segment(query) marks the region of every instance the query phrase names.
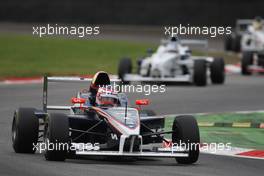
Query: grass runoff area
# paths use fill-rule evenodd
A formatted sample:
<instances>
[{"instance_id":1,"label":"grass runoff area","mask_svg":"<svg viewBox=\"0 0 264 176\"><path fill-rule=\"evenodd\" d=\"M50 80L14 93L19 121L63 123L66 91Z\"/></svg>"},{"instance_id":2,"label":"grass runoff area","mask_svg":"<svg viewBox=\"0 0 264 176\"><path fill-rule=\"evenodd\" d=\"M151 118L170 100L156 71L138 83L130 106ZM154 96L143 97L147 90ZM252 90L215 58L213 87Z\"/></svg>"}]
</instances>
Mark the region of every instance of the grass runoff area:
<instances>
[{"instance_id":1,"label":"grass runoff area","mask_svg":"<svg viewBox=\"0 0 264 176\"><path fill-rule=\"evenodd\" d=\"M242 128L236 127L199 127L200 133L201 141L207 143L231 143L231 146L236 147L255 149L264 149L264 128L246 128L240 127ZM239 114L227 113L219 114L199 115L195 116L199 124L204 122L209 123L216 122L231 123L264 123L264 113L243 113ZM172 123L174 118L168 117L165 122L165 129L171 129Z\"/></svg>"},{"instance_id":2,"label":"grass runoff area","mask_svg":"<svg viewBox=\"0 0 264 176\"><path fill-rule=\"evenodd\" d=\"M93 74L99 70L103 70L113 74L117 74L117 67L120 59L125 56L132 57L135 66L137 58L144 56L148 48L154 48L158 47L151 44L136 42L119 41L99 40L72 39L61 37L46 37L40 38L28 35L22 35L0 34L0 78L11 77L22 77L43 76L44 74L53 75L78 75ZM237 58L220 52L208 53L214 56L224 56L227 62L232 62L237 63ZM198 52L199 54L203 54L202 52Z\"/></svg>"},{"instance_id":3,"label":"grass runoff area","mask_svg":"<svg viewBox=\"0 0 264 176\"><path fill-rule=\"evenodd\" d=\"M99 70L103 70L112 73L116 73L118 62L124 56L128 56L132 58L135 58L145 53L147 48L152 46L146 44L115 41L95 40L73 39L69 39L61 37L46 38L40 38L31 36L13 35L0 35L0 77L19 76L19 77L38 76L43 76L44 74L55 75L74 75L93 74Z\"/></svg>"}]
</instances>

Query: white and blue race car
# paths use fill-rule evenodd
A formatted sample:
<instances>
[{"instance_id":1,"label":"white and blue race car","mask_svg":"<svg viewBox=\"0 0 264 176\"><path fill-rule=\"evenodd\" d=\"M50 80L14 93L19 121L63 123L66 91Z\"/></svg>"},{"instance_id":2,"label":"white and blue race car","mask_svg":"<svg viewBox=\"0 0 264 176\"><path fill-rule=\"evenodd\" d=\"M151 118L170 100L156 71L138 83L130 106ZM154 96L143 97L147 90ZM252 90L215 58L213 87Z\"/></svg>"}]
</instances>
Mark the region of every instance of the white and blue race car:
<instances>
[{"instance_id":1,"label":"white and blue race car","mask_svg":"<svg viewBox=\"0 0 264 176\"><path fill-rule=\"evenodd\" d=\"M207 85L207 79L210 75L212 84L223 84L225 79L225 69L224 71L225 64L223 58L215 58L207 56L193 56L191 50L187 45L202 45L207 47L207 41L195 40L184 40L180 41L177 37L173 37L169 40L163 40L155 53L151 53L146 57L142 58L138 60L138 64L137 73L132 74L132 62L130 58L125 58L121 59L119 64L118 71L119 76L123 82L127 83L135 81L140 82L148 82L161 83L159 82L170 83L183 82L192 83L198 86L203 86Z\"/></svg>"}]
</instances>

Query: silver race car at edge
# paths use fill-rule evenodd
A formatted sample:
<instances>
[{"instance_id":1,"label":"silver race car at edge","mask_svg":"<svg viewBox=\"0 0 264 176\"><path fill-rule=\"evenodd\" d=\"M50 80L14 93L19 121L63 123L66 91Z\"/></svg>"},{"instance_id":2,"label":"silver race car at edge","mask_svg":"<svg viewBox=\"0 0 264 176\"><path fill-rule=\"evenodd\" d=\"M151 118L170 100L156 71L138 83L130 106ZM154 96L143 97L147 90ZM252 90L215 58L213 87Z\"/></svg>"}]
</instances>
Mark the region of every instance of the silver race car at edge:
<instances>
[{"instance_id":1,"label":"silver race car at edge","mask_svg":"<svg viewBox=\"0 0 264 176\"><path fill-rule=\"evenodd\" d=\"M263 20L259 17L257 17L253 20L247 19L243 19L237 20L236 29L231 36L227 37L225 41L225 48L227 51L231 51L240 52L240 50L242 54L241 61L241 74L244 75L249 75L255 72L260 72L264 73L264 27Z\"/></svg>"},{"instance_id":2,"label":"silver race car at edge","mask_svg":"<svg viewBox=\"0 0 264 176\"><path fill-rule=\"evenodd\" d=\"M98 72L92 80L88 78L80 77L44 77L43 102L43 109L27 108L19 108L14 112L12 127L12 141L15 152L20 153L34 153L39 150L36 145L45 144L45 149L43 148L46 160L57 161L63 161L68 158L79 156L131 157L135 158L144 157L164 157L175 158L178 163L187 164L195 163L198 159L199 155L199 146L200 142L199 129L195 118L189 115L176 116L170 130L164 130L164 117L156 116L151 110L142 110L141 107L148 104L149 100L145 99L137 100L136 103L137 107L128 106L128 99L124 93L117 93L116 106L101 106L95 103L94 96L98 94L98 86L104 86L120 80L111 80L106 72ZM48 82L91 82L89 90L82 91L78 92L76 96L72 98L72 106L52 106L48 105ZM164 135L171 135L171 140L166 139ZM60 113L55 111L61 111Z\"/></svg>"},{"instance_id":3,"label":"silver race car at edge","mask_svg":"<svg viewBox=\"0 0 264 176\"><path fill-rule=\"evenodd\" d=\"M223 58L215 58L207 56L193 56L191 50L187 45L204 45L207 49L207 41L199 40L180 40L176 37L173 37L169 40L163 40L155 53L150 53L147 57L138 60L138 64L137 73L135 74L132 73L132 62L130 58L125 58L121 59L119 65L118 70L118 74L124 83L127 83L135 81L138 82L152 82L156 83L163 82L168 83L183 82L192 83L198 86L205 86L207 83L207 78L209 74L213 84L223 84L225 79L225 69L224 71L225 64Z\"/></svg>"}]
</instances>

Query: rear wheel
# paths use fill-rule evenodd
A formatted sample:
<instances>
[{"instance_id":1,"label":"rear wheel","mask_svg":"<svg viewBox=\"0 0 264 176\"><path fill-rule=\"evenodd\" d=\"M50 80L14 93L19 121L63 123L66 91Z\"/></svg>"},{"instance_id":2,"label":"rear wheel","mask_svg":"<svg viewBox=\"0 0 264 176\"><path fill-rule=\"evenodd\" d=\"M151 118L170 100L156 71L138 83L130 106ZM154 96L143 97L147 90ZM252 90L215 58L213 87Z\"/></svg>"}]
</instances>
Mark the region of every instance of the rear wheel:
<instances>
[{"instance_id":1,"label":"rear wheel","mask_svg":"<svg viewBox=\"0 0 264 176\"><path fill-rule=\"evenodd\" d=\"M176 157L176 161L181 164L190 164L194 163L198 160L199 156L199 149L200 139L199 130L196 119L192 116L186 115L182 116L175 117L173 124L172 131L173 131L172 136L172 141L174 145L176 144L180 145L181 144L186 146L189 148L188 157Z\"/></svg>"},{"instance_id":2,"label":"rear wheel","mask_svg":"<svg viewBox=\"0 0 264 176\"><path fill-rule=\"evenodd\" d=\"M258 63L257 61L258 66L263 67L264 67L264 55L262 54L260 55L258 55Z\"/></svg>"},{"instance_id":3,"label":"rear wheel","mask_svg":"<svg viewBox=\"0 0 264 176\"><path fill-rule=\"evenodd\" d=\"M241 74L244 75L251 75L251 73L248 69L248 66L253 64L253 52L243 52L242 56L241 65Z\"/></svg>"},{"instance_id":4,"label":"rear wheel","mask_svg":"<svg viewBox=\"0 0 264 176\"><path fill-rule=\"evenodd\" d=\"M195 85L200 86L205 86L207 83L207 77L206 70L207 72L206 65L206 61L201 59L196 59L198 60L194 60L193 81Z\"/></svg>"},{"instance_id":5,"label":"rear wheel","mask_svg":"<svg viewBox=\"0 0 264 176\"><path fill-rule=\"evenodd\" d=\"M124 78L125 74L128 74L132 72L132 62L130 58L124 58L120 60L118 68L118 75L119 77L123 82L124 83L128 84L129 83L128 81L124 81Z\"/></svg>"},{"instance_id":6,"label":"rear wheel","mask_svg":"<svg viewBox=\"0 0 264 176\"><path fill-rule=\"evenodd\" d=\"M65 114L53 113L48 117L48 121L45 125L44 132L44 140L46 145L45 156L46 160L55 161L64 161L66 158L69 147L69 125L68 118Z\"/></svg>"},{"instance_id":7,"label":"rear wheel","mask_svg":"<svg viewBox=\"0 0 264 176\"><path fill-rule=\"evenodd\" d=\"M225 64L223 58L215 58L211 64L210 67L210 74L211 80L213 84L223 84L225 79Z\"/></svg>"},{"instance_id":8,"label":"rear wheel","mask_svg":"<svg viewBox=\"0 0 264 176\"><path fill-rule=\"evenodd\" d=\"M235 35L233 40L232 45L233 51L238 52L242 51L241 50L241 36L239 35Z\"/></svg>"},{"instance_id":9,"label":"rear wheel","mask_svg":"<svg viewBox=\"0 0 264 176\"><path fill-rule=\"evenodd\" d=\"M34 153L36 149L33 144L37 145L38 139L39 125L39 121L35 114L34 115L35 109L33 108L19 108L19 109L15 111L13 119L12 128L12 139L13 147L16 153Z\"/></svg>"}]
</instances>

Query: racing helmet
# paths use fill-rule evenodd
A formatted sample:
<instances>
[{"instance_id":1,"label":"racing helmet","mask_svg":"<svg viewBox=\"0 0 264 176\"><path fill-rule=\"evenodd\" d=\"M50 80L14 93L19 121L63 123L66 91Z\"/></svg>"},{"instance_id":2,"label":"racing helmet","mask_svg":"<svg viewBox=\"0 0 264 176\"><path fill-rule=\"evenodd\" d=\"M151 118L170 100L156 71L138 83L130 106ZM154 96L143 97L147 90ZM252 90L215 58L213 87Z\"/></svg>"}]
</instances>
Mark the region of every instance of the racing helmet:
<instances>
[{"instance_id":1,"label":"racing helmet","mask_svg":"<svg viewBox=\"0 0 264 176\"><path fill-rule=\"evenodd\" d=\"M177 36L172 36L174 37L171 37L170 41L173 42L178 42L178 40L179 40Z\"/></svg>"},{"instance_id":2,"label":"racing helmet","mask_svg":"<svg viewBox=\"0 0 264 176\"><path fill-rule=\"evenodd\" d=\"M166 50L169 52L178 52L178 47L179 41L177 36L173 36L175 37L171 37L170 41L167 43Z\"/></svg>"},{"instance_id":3,"label":"racing helmet","mask_svg":"<svg viewBox=\"0 0 264 176\"><path fill-rule=\"evenodd\" d=\"M107 73L103 71L98 71L100 72L97 72L94 76L92 80L92 83L90 85L90 92L95 95L96 95L97 92L99 87L110 85L110 79L108 73Z\"/></svg>"},{"instance_id":4,"label":"racing helmet","mask_svg":"<svg viewBox=\"0 0 264 176\"><path fill-rule=\"evenodd\" d=\"M97 94L96 95L96 104L99 106L107 106L105 107L112 106L118 106L119 102L119 101L118 97L117 92L113 91L115 90L100 87L98 90Z\"/></svg>"}]
</instances>

